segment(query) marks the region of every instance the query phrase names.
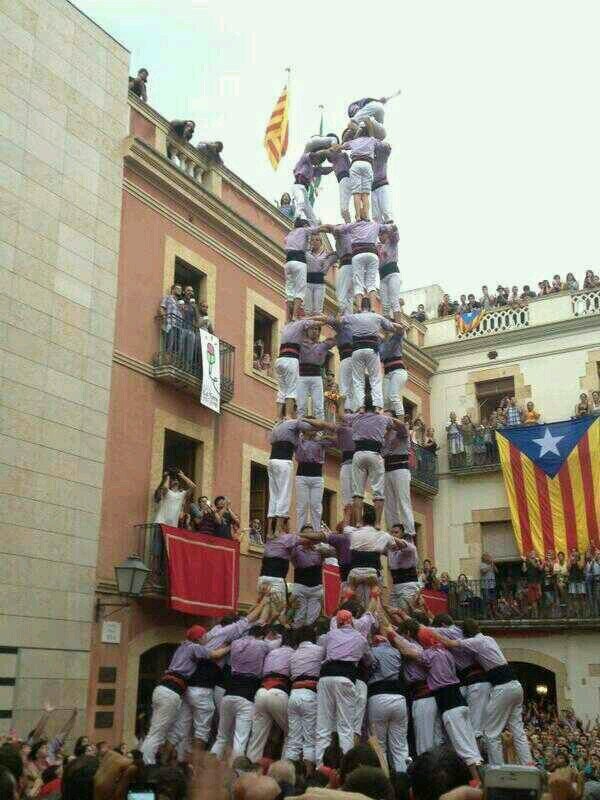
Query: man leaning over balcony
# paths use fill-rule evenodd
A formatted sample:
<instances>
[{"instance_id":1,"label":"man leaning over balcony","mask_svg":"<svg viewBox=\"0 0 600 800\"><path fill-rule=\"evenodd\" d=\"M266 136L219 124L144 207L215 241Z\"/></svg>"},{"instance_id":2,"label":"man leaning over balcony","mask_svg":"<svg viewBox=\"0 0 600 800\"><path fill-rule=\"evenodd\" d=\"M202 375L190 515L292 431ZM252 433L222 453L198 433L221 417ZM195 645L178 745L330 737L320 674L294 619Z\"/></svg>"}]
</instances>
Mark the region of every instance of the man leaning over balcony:
<instances>
[{"instance_id":1,"label":"man leaning over balcony","mask_svg":"<svg viewBox=\"0 0 600 800\"><path fill-rule=\"evenodd\" d=\"M180 350L181 344L181 337L183 318L182 306L183 302L182 297L182 286L176 283L171 286L170 294L164 297L160 304L159 312L162 319L162 329L164 337L163 347L166 353L171 354L176 353Z\"/></svg>"},{"instance_id":2,"label":"man leaning over balcony","mask_svg":"<svg viewBox=\"0 0 600 800\"><path fill-rule=\"evenodd\" d=\"M154 499L156 506L155 522L152 547L153 570L156 575L162 574L164 553L164 545L162 533L157 526L162 524L177 528L180 516L185 501L191 498L197 486L180 470L170 467L163 475L162 480L154 493ZM183 484L187 488L180 488Z\"/></svg>"}]
</instances>

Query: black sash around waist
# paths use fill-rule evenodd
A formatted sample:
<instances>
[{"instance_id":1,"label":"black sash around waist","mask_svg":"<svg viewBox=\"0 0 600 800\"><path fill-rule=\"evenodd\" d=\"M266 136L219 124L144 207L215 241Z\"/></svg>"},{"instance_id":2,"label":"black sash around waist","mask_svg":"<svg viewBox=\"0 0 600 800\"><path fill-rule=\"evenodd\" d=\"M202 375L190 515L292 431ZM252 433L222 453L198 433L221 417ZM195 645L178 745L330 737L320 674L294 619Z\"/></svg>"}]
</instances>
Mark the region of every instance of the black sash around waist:
<instances>
[{"instance_id":1,"label":"black sash around waist","mask_svg":"<svg viewBox=\"0 0 600 800\"><path fill-rule=\"evenodd\" d=\"M368 684L368 697L384 694L401 695L405 695L405 687L403 681L398 678L396 679L391 678L389 679L384 679Z\"/></svg>"},{"instance_id":2,"label":"black sash around waist","mask_svg":"<svg viewBox=\"0 0 600 800\"><path fill-rule=\"evenodd\" d=\"M321 586L322 582L321 564L304 567L294 567L294 582L309 587Z\"/></svg>"},{"instance_id":3,"label":"black sash around waist","mask_svg":"<svg viewBox=\"0 0 600 800\"><path fill-rule=\"evenodd\" d=\"M306 462L298 462L296 476L318 477L322 477L323 471L323 464L318 463Z\"/></svg>"},{"instance_id":4,"label":"black sash around waist","mask_svg":"<svg viewBox=\"0 0 600 800\"><path fill-rule=\"evenodd\" d=\"M196 670L192 676L188 681L188 686L196 688L214 688L219 682L221 678L221 670L216 662L211 660L202 660L197 662Z\"/></svg>"},{"instance_id":5,"label":"black sash around waist","mask_svg":"<svg viewBox=\"0 0 600 800\"><path fill-rule=\"evenodd\" d=\"M340 361L345 359L351 357L353 348L352 343L346 343L348 344L339 345L337 347L339 355Z\"/></svg>"},{"instance_id":6,"label":"black sash around waist","mask_svg":"<svg viewBox=\"0 0 600 800\"><path fill-rule=\"evenodd\" d=\"M456 671L462 686L470 686L478 683L489 682L484 671L479 665L473 665Z\"/></svg>"},{"instance_id":7,"label":"black sash around waist","mask_svg":"<svg viewBox=\"0 0 600 800\"><path fill-rule=\"evenodd\" d=\"M376 569L379 575L381 567L380 553L373 551L350 550L351 562L351 569L356 568L371 568Z\"/></svg>"},{"instance_id":8,"label":"black sash around waist","mask_svg":"<svg viewBox=\"0 0 600 800\"><path fill-rule=\"evenodd\" d=\"M220 687L225 688L228 684L231 674L231 668L229 663L225 663L220 670L220 676L218 681L216 685Z\"/></svg>"},{"instance_id":9,"label":"black sash around waist","mask_svg":"<svg viewBox=\"0 0 600 800\"><path fill-rule=\"evenodd\" d=\"M343 564L339 563L340 578L341 582L347 582L349 573L352 567L352 564Z\"/></svg>"},{"instance_id":10,"label":"black sash around waist","mask_svg":"<svg viewBox=\"0 0 600 800\"><path fill-rule=\"evenodd\" d=\"M289 565L289 561L283 557L263 556L261 567L261 576L274 577L285 579Z\"/></svg>"},{"instance_id":11,"label":"black sash around waist","mask_svg":"<svg viewBox=\"0 0 600 800\"><path fill-rule=\"evenodd\" d=\"M349 178L349 171L345 171L341 172L336 175L339 184L344 178Z\"/></svg>"},{"instance_id":12,"label":"black sash around waist","mask_svg":"<svg viewBox=\"0 0 600 800\"><path fill-rule=\"evenodd\" d=\"M321 272L312 272L308 271L307 274L307 283L310 284L323 285L325 282L325 274Z\"/></svg>"},{"instance_id":13,"label":"black sash around waist","mask_svg":"<svg viewBox=\"0 0 600 800\"><path fill-rule=\"evenodd\" d=\"M321 376L322 367L318 364L308 363L299 363L299 375L302 377L317 377Z\"/></svg>"},{"instance_id":14,"label":"black sash around waist","mask_svg":"<svg viewBox=\"0 0 600 800\"><path fill-rule=\"evenodd\" d=\"M408 455L390 455L384 456L384 467L386 472L391 472L400 469L410 469L409 464L409 459Z\"/></svg>"},{"instance_id":15,"label":"black sash around waist","mask_svg":"<svg viewBox=\"0 0 600 800\"><path fill-rule=\"evenodd\" d=\"M305 251L299 250L290 250L286 252L286 262L295 261L306 263L306 255Z\"/></svg>"},{"instance_id":16,"label":"black sash around waist","mask_svg":"<svg viewBox=\"0 0 600 800\"><path fill-rule=\"evenodd\" d=\"M183 696L188 686L188 679L180 674L175 672L166 672L159 681L159 685L163 686L177 693L178 695Z\"/></svg>"},{"instance_id":17,"label":"black sash around waist","mask_svg":"<svg viewBox=\"0 0 600 800\"><path fill-rule=\"evenodd\" d=\"M355 452L363 451L367 451L372 452L381 453L382 447L382 443L375 440L369 439L360 439L354 441L355 447Z\"/></svg>"},{"instance_id":18,"label":"black sash around waist","mask_svg":"<svg viewBox=\"0 0 600 800\"><path fill-rule=\"evenodd\" d=\"M352 244L352 254L353 256L364 253L371 253L378 256L377 248L375 243L369 243L357 242Z\"/></svg>"},{"instance_id":19,"label":"black sash around waist","mask_svg":"<svg viewBox=\"0 0 600 800\"><path fill-rule=\"evenodd\" d=\"M364 349L370 349L375 350L379 344L379 340L377 336L353 336L353 340L352 345L353 351Z\"/></svg>"},{"instance_id":20,"label":"black sash around waist","mask_svg":"<svg viewBox=\"0 0 600 800\"><path fill-rule=\"evenodd\" d=\"M380 178L376 180L373 180L372 185L372 191L374 191L382 187L382 186L389 185L387 178Z\"/></svg>"},{"instance_id":21,"label":"black sash around waist","mask_svg":"<svg viewBox=\"0 0 600 800\"><path fill-rule=\"evenodd\" d=\"M384 278L388 275L395 273L399 273L399 269L397 263L398 262L387 262L379 267L379 272L380 278Z\"/></svg>"},{"instance_id":22,"label":"black sash around waist","mask_svg":"<svg viewBox=\"0 0 600 800\"><path fill-rule=\"evenodd\" d=\"M351 464L355 450L346 450L342 452L342 464L346 464L350 463Z\"/></svg>"},{"instance_id":23,"label":"black sash around waist","mask_svg":"<svg viewBox=\"0 0 600 800\"><path fill-rule=\"evenodd\" d=\"M450 686L446 686L433 692L440 714L458 707L466 706L467 704L460 690L459 684L455 684Z\"/></svg>"},{"instance_id":24,"label":"black sash around waist","mask_svg":"<svg viewBox=\"0 0 600 800\"><path fill-rule=\"evenodd\" d=\"M285 357L299 359L300 349L300 345L296 343L289 342L280 344L279 353L279 357Z\"/></svg>"},{"instance_id":25,"label":"black sash around waist","mask_svg":"<svg viewBox=\"0 0 600 800\"><path fill-rule=\"evenodd\" d=\"M429 689L426 681L417 681L410 684L407 688L408 694L412 702L432 697L432 693Z\"/></svg>"},{"instance_id":26,"label":"black sash around waist","mask_svg":"<svg viewBox=\"0 0 600 800\"><path fill-rule=\"evenodd\" d=\"M324 663L321 668L320 678L327 677L345 677L355 683L358 676L358 668L356 662L337 660L333 660Z\"/></svg>"},{"instance_id":27,"label":"black sash around waist","mask_svg":"<svg viewBox=\"0 0 600 800\"><path fill-rule=\"evenodd\" d=\"M342 255L339 260L339 266L341 267L346 266L351 264L352 258L352 253L347 253L343 255Z\"/></svg>"},{"instance_id":28,"label":"black sash around waist","mask_svg":"<svg viewBox=\"0 0 600 800\"><path fill-rule=\"evenodd\" d=\"M276 441L271 444L270 459L287 460L292 461L294 451L294 445L292 442L284 441Z\"/></svg>"},{"instance_id":29,"label":"black sash around waist","mask_svg":"<svg viewBox=\"0 0 600 800\"><path fill-rule=\"evenodd\" d=\"M364 162L369 163L372 167L373 163L373 159L372 157L361 155L363 156L357 156L351 157L351 164L353 164L357 162Z\"/></svg>"},{"instance_id":30,"label":"black sash around waist","mask_svg":"<svg viewBox=\"0 0 600 800\"><path fill-rule=\"evenodd\" d=\"M401 357L394 357L383 360L384 374L388 374L396 370L405 370L406 368L404 363Z\"/></svg>"},{"instance_id":31,"label":"black sash around waist","mask_svg":"<svg viewBox=\"0 0 600 800\"><path fill-rule=\"evenodd\" d=\"M494 686L502 685L510 682L516 679L516 676L512 668L508 663L491 669L485 672L487 681L491 683Z\"/></svg>"},{"instance_id":32,"label":"black sash around waist","mask_svg":"<svg viewBox=\"0 0 600 800\"><path fill-rule=\"evenodd\" d=\"M225 694L230 696L232 695L241 697L253 702L257 691L260 687L261 682L261 678L251 674L236 673L232 672L228 680Z\"/></svg>"},{"instance_id":33,"label":"black sash around waist","mask_svg":"<svg viewBox=\"0 0 600 800\"><path fill-rule=\"evenodd\" d=\"M399 584L418 581L418 576L416 566L394 569L390 570L394 584Z\"/></svg>"}]
</instances>

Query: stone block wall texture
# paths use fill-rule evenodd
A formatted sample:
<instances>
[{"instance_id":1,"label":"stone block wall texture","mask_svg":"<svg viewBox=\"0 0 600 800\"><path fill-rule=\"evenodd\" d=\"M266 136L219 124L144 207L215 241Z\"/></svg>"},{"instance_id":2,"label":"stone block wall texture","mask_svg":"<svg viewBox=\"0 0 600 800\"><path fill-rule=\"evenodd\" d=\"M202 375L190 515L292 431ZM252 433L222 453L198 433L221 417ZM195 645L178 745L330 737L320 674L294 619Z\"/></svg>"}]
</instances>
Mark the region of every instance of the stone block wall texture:
<instances>
[{"instance_id":1,"label":"stone block wall texture","mask_svg":"<svg viewBox=\"0 0 600 800\"><path fill-rule=\"evenodd\" d=\"M57 707L85 707L89 667L89 657L114 329L122 187L121 143L128 129L127 99L128 51L66 0L0 0L0 648L5 648L2 676L14 675L15 687L0 698L0 734L14 724L22 735L32 728L46 699ZM59 723L66 713L58 710L54 723Z\"/></svg>"}]
</instances>

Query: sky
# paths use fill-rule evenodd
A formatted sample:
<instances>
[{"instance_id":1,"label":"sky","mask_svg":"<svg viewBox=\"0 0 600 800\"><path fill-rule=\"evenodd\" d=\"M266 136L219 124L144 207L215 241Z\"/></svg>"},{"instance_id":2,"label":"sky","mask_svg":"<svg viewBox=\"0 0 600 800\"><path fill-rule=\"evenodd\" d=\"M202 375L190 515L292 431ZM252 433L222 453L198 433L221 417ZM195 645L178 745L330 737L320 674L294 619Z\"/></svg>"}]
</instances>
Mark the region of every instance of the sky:
<instances>
[{"instance_id":1,"label":"sky","mask_svg":"<svg viewBox=\"0 0 600 800\"><path fill-rule=\"evenodd\" d=\"M309 137L319 131L320 105L324 105L325 131L340 132L345 125L347 104L356 98L403 93L387 105L385 125L392 148L388 172L401 240L399 256L404 290L437 283L454 295L464 291L478 293L481 285L536 283L573 270L581 282L585 268L600 265L598 237L600 170L600 119L597 84L600 73L600 49L597 44L600 4L595 0L379 0L378 4L355 0L293 3L252 0L76 0L76 5L131 51L131 74L142 66L149 68L149 103L167 118L194 118L198 140L223 140L225 164L272 201L290 188L293 167ZM291 68L290 145L276 173L269 164L263 145L265 126L286 79L286 66ZM324 222L340 222L336 178L324 177L315 209Z\"/></svg>"}]
</instances>

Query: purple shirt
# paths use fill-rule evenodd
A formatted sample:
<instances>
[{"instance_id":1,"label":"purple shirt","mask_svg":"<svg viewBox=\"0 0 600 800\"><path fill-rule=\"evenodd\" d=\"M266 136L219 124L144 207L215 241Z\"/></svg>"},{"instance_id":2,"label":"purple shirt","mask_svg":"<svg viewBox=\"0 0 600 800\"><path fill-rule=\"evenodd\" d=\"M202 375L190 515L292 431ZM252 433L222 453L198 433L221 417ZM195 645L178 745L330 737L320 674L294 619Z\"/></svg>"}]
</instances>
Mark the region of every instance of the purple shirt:
<instances>
[{"instance_id":1,"label":"purple shirt","mask_svg":"<svg viewBox=\"0 0 600 800\"><path fill-rule=\"evenodd\" d=\"M407 431L400 431L395 428L390 429L386 435L384 446L382 451L384 455L408 455L410 447L410 442Z\"/></svg>"},{"instance_id":2,"label":"purple shirt","mask_svg":"<svg viewBox=\"0 0 600 800\"><path fill-rule=\"evenodd\" d=\"M383 225L377 222L368 220L359 220L354 222L335 226L334 230L334 234L342 233L350 236L351 245L358 243L376 245L380 230Z\"/></svg>"},{"instance_id":3,"label":"purple shirt","mask_svg":"<svg viewBox=\"0 0 600 800\"><path fill-rule=\"evenodd\" d=\"M387 164L391 150L391 146L388 142L376 141L375 148L373 170L373 178L374 182L387 182Z\"/></svg>"},{"instance_id":4,"label":"purple shirt","mask_svg":"<svg viewBox=\"0 0 600 800\"><path fill-rule=\"evenodd\" d=\"M401 359L403 355L403 341L404 335L402 331L396 331L388 338L381 343L379 347L380 360L385 361L395 359Z\"/></svg>"},{"instance_id":5,"label":"purple shirt","mask_svg":"<svg viewBox=\"0 0 600 800\"><path fill-rule=\"evenodd\" d=\"M281 332L280 343L283 344L289 343L300 344L303 340L304 335L307 330L312 327L316 327L314 321L305 319L289 322L285 324Z\"/></svg>"},{"instance_id":6,"label":"purple shirt","mask_svg":"<svg viewBox=\"0 0 600 800\"><path fill-rule=\"evenodd\" d=\"M333 170L338 182L344 178L349 176L350 160L346 151L342 150L340 151L333 151L328 155L328 159L332 166Z\"/></svg>"},{"instance_id":7,"label":"purple shirt","mask_svg":"<svg viewBox=\"0 0 600 800\"><path fill-rule=\"evenodd\" d=\"M300 544L301 540L297 534L283 534L275 538L267 538L264 549L264 558L270 557L290 559L293 548Z\"/></svg>"},{"instance_id":8,"label":"purple shirt","mask_svg":"<svg viewBox=\"0 0 600 800\"><path fill-rule=\"evenodd\" d=\"M320 566L322 562L322 556L320 552L313 547L306 547L301 544L293 548L291 555L291 561L294 566L301 569L314 566Z\"/></svg>"},{"instance_id":9,"label":"purple shirt","mask_svg":"<svg viewBox=\"0 0 600 800\"><path fill-rule=\"evenodd\" d=\"M350 255L352 251L352 242L350 234L347 232L342 232L334 229L333 235L334 234L336 250L337 254L340 259L346 255Z\"/></svg>"},{"instance_id":10,"label":"purple shirt","mask_svg":"<svg viewBox=\"0 0 600 800\"><path fill-rule=\"evenodd\" d=\"M343 533L331 533L327 535L326 543L335 549L340 566L346 566L351 563L350 548L350 537Z\"/></svg>"},{"instance_id":11,"label":"purple shirt","mask_svg":"<svg viewBox=\"0 0 600 800\"><path fill-rule=\"evenodd\" d=\"M263 675L276 674L290 676L290 661L294 651L292 647L288 646L280 646L268 653L265 658L263 665Z\"/></svg>"},{"instance_id":12,"label":"purple shirt","mask_svg":"<svg viewBox=\"0 0 600 800\"><path fill-rule=\"evenodd\" d=\"M354 442L361 440L372 440L378 442L383 445L388 430L393 427L393 423L390 417L373 412L366 411L350 415L351 416L352 434Z\"/></svg>"},{"instance_id":13,"label":"purple shirt","mask_svg":"<svg viewBox=\"0 0 600 800\"><path fill-rule=\"evenodd\" d=\"M298 442L300 432L313 429L311 425L301 420L284 420L276 425L270 432L270 439L271 443L278 442L290 442L296 446Z\"/></svg>"},{"instance_id":14,"label":"purple shirt","mask_svg":"<svg viewBox=\"0 0 600 800\"><path fill-rule=\"evenodd\" d=\"M507 661L495 639L489 636L480 633L475 636L470 638L466 638L461 641L461 647L471 653L483 668L484 670L488 671L497 667L506 665Z\"/></svg>"},{"instance_id":15,"label":"purple shirt","mask_svg":"<svg viewBox=\"0 0 600 800\"><path fill-rule=\"evenodd\" d=\"M307 273L319 273L326 274L333 265L337 262L338 258L337 253L322 253L315 255L310 252L307 252L306 257Z\"/></svg>"},{"instance_id":16,"label":"purple shirt","mask_svg":"<svg viewBox=\"0 0 600 800\"><path fill-rule=\"evenodd\" d=\"M377 624L377 618L369 612L367 612L358 618L353 620L353 628L365 637L368 637L372 630ZM330 631L338 629L337 621L335 617L332 617L330 623Z\"/></svg>"},{"instance_id":17,"label":"purple shirt","mask_svg":"<svg viewBox=\"0 0 600 800\"><path fill-rule=\"evenodd\" d=\"M337 439L338 449L343 452L348 451L354 451L354 440L352 434L352 429L351 422L346 420L344 415L342 420L342 424L337 427Z\"/></svg>"},{"instance_id":18,"label":"purple shirt","mask_svg":"<svg viewBox=\"0 0 600 800\"><path fill-rule=\"evenodd\" d=\"M456 667L458 671L471 667L475 662L475 657L462 647L460 648L454 648L450 651L455 661ZM449 639L456 640L461 640L465 637L462 631L458 626L454 625L449 627L443 627L439 628L441 634Z\"/></svg>"},{"instance_id":19,"label":"purple shirt","mask_svg":"<svg viewBox=\"0 0 600 800\"><path fill-rule=\"evenodd\" d=\"M398 248L399 236L397 226L391 225L388 231L388 235L385 242L380 242L377 246L380 264L382 266L388 263L398 261Z\"/></svg>"},{"instance_id":20,"label":"purple shirt","mask_svg":"<svg viewBox=\"0 0 600 800\"><path fill-rule=\"evenodd\" d=\"M186 640L177 648L172 658L168 668L168 672L174 672L185 678L191 677L195 671L198 661L208 659L211 651L206 646Z\"/></svg>"},{"instance_id":21,"label":"purple shirt","mask_svg":"<svg viewBox=\"0 0 600 800\"><path fill-rule=\"evenodd\" d=\"M294 228L285 236L284 249L287 251L304 251L307 249L310 235L316 231L316 227L304 226L305 227Z\"/></svg>"},{"instance_id":22,"label":"purple shirt","mask_svg":"<svg viewBox=\"0 0 600 800\"><path fill-rule=\"evenodd\" d=\"M353 337L352 327L349 319L349 315L346 312L339 320L335 320L335 318L329 318L328 322L336 331L336 343L339 348L345 345L352 345Z\"/></svg>"},{"instance_id":23,"label":"purple shirt","mask_svg":"<svg viewBox=\"0 0 600 800\"><path fill-rule=\"evenodd\" d=\"M292 680L296 679L300 676L309 676L318 677L320 672L321 665L325 656L325 652L324 648L307 641L301 643L293 653L290 660L290 671Z\"/></svg>"},{"instance_id":24,"label":"purple shirt","mask_svg":"<svg viewBox=\"0 0 600 800\"><path fill-rule=\"evenodd\" d=\"M214 626L206 635L206 642L212 650L219 649L246 634L252 626L245 617L236 622L226 626L218 625Z\"/></svg>"},{"instance_id":25,"label":"purple shirt","mask_svg":"<svg viewBox=\"0 0 600 800\"><path fill-rule=\"evenodd\" d=\"M455 661L450 652L442 646L424 649L420 657L421 663L427 668L427 682L428 688L432 691L459 684L459 680L456 673L456 668Z\"/></svg>"},{"instance_id":26,"label":"purple shirt","mask_svg":"<svg viewBox=\"0 0 600 800\"><path fill-rule=\"evenodd\" d=\"M345 315L350 326L354 337L368 337L377 336L381 330L391 331L395 330L393 323L381 315L374 312L366 311Z\"/></svg>"},{"instance_id":27,"label":"purple shirt","mask_svg":"<svg viewBox=\"0 0 600 800\"><path fill-rule=\"evenodd\" d=\"M361 136L348 141L342 147L350 152L350 157L352 161L366 158L373 160L375 152L375 147L377 140L373 137L365 136Z\"/></svg>"},{"instance_id":28,"label":"purple shirt","mask_svg":"<svg viewBox=\"0 0 600 800\"><path fill-rule=\"evenodd\" d=\"M406 569L417 566L417 549L415 545L410 542L406 542L406 547L388 551L388 562L390 569Z\"/></svg>"},{"instance_id":29,"label":"purple shirt","mask_svg":"<svg viewBox=\"0 0 600 800\"><path fill-rule=\"evenodd\" d=\"M404 674L406 682L410 684L425 681L427 678L427 671L424 665L420 662L419 657L424 651L421 645L411 640L406 639L400 635L396 637L405 645L410 647L418 658L403 658L403 664Z\"/></svg>"},{"instance_id":30,"label":"purple shirt","mask_svg":"<svg viewBox=\"0 0 600 800\"><path fill-rule=\"evenodd\" d=\"M360 633L352 627L346 626L339 629L330 630L324 637L324 644L326 653L325 657L327 661L346 661L353 662L357 664L361 659L369 650L369 645L367 639Z\"/></svg>"},{"instance_id":31,"label":"purple shirt","mask_svg":"<svg viewBox=\"0 0 600 800\"><path fill-rule=\"evenodd\" d=\"M296 182L307 183L311 181L315 176L324 175L328 174L332 171L333 167L323 167L314 165L309 154L303 154L294 167L293 172Z\"/></svg>"},{"instance_id":32,"label":"purple shirt","mask_svg":"<svg viewBox=\"0 0 600 800\"><path fill-rule=\"evenodd\" d=\"M269 652L281 645L281 637L271 640L262 640L249 636L235 640L232 644L230 655L232 672L253 675L259 677L262 673L264 660Z\"/></svg>"},{"instance_id":33,"label":"purple shirt","mask_svg":"<svg viewBox=\"0 0 600 800\"><path fill-rule=\"evenodd\" d=\"M313 343L302 342L300 348L300 363L305 364L315 364L321 366L325 363L326 357L328 353L336 344L335 339Z\"/></svg>"},{"instance_id":34,"label":"purple shirt","mask_svg":"<svg viewBox=\"0 0 600 800\"><path fill-rule=\"evenodd\" d=\"M301 438L296 446L295 453L297 463L306 463L323 464L325 460L325 450L327 446L322 440L318 441Z\"/></svg>"}]
</instances>

